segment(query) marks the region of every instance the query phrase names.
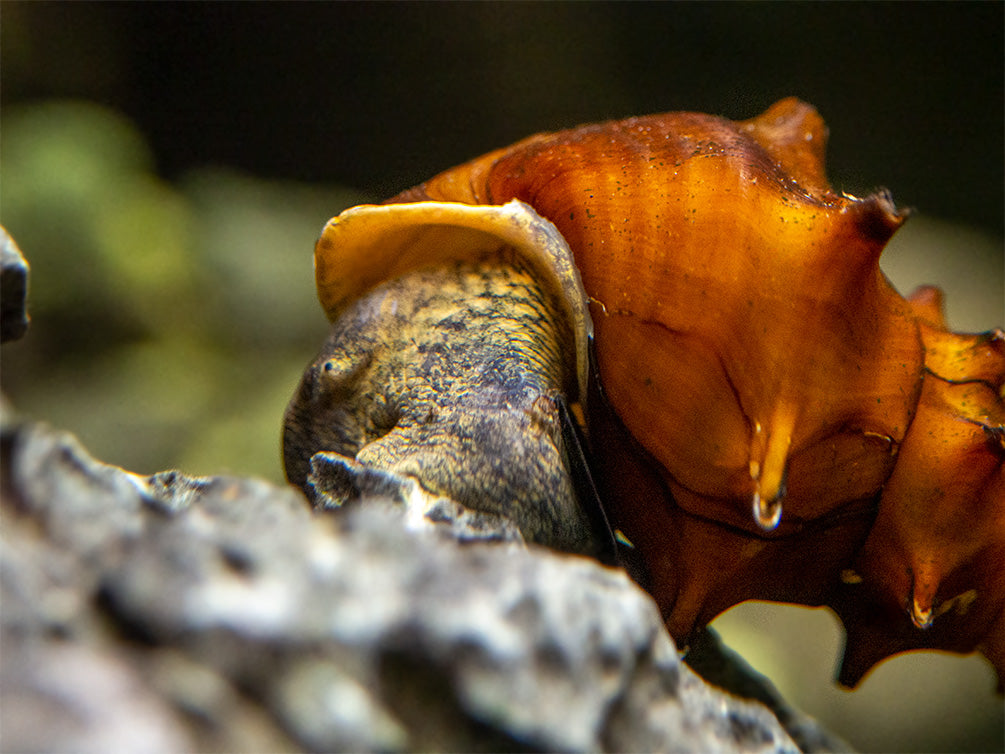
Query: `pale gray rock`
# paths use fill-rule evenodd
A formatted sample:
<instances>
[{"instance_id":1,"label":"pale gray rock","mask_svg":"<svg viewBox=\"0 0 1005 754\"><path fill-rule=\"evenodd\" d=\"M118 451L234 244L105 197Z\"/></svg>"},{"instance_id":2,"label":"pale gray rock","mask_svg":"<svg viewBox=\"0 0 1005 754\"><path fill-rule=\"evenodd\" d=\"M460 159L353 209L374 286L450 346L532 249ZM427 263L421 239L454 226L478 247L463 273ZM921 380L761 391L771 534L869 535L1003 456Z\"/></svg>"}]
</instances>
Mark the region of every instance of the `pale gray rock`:
<instances>
[{"instance_id":1,"label":"pale gray rock","mask_svg":"<svg viewBox=\"0 0 1005 754\"><path fill-rule=\"evenodd\" d=\"M529 546L512 537L458 537L449 506L423 517L391 499L365 496L333 512L314 513L299 492L252 479L187 477L172 471L145 478L93 461L71 436L11 419L7 411L3 427L0 590L3 650L0 654L0 750L258 751L630 751L797 752L797 748L768 708L716 690L683 665L652 600L621 571L584 558Z\"/></svg>"},{"instance_id":2,"label":"pale gray rock","mask_svg":"<svg viewBox=\"0 0 1005 754\"><path fill-rule=\"evenodd\" d=\"M36 637L35 641L20 639L5 639L2 644L4 662L0 675L0 705L2 709L2 743L5 751L69 751L98 754L115 751L171 754L192 749L194 743L183 726L177 724L169 704L146 683L138 664L133 663L118 649L101 648L77 642Z\"/></svg>"},{"instance_id":3,"label":"pale gray rock","mask_svg":"<svg viewBox=\"0 0 1005 754\"><path fill-rule=\"evenodd\" d=\"M406 516L424 518L447 527L455 538L462 541L483 540L525 542L520 530L509 518L487 512L470 509L451 499L426 492L415 478L406 476L361 463L337 453L321 451L312 455L306 486L312 503L317 510L338 510L348 504L376 498L385 499L401 507Z\"/></svg>"}]
</instances>

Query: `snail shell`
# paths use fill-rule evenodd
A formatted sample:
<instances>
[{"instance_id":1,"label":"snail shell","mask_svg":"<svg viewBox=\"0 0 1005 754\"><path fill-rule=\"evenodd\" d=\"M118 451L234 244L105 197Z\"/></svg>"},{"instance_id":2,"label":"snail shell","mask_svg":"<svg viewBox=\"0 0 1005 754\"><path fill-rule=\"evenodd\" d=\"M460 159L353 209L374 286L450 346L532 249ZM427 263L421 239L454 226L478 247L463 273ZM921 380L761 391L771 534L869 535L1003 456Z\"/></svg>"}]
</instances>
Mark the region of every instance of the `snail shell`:
<instances>
[{"instance_id":1,"label":"snail shell","mask_svg":"<svg viewBox=\"0 0 1005 754\"><path fill-rule=\"evenodd\" d=\"M879 489L891 470L916 402L924 360L910 307L885 280L876 263L885 243L904 220L884 193L861 201L829 191L820 161L826 136L822 121L810 107L787 99L753 121L739 124L705 115L681 113L632 119L532 138L437 177L398 199L423 197L491 204L519 198L553 221L572 247L592 304L600 378L610 404L630 432L660 464L677 503L689 511L755 531L778 527L783 496L786 512L782 532ZM855 469L851 477L834 484L835 469Z\"/></svg>"},{"instance_id":2,"label":"snail shell","mask_svg":"<svg viewBox=\"0 0 1005 754\"><path fill-rule=\"evenodd\" d=\"M390 207L467 205L484 213L517 199L553 225L574 256L592 316L596 372L589 377L588 429L607 513L632 543L645 568L641 577L655 597L676 640L684 642L717 613L748 598L832 606L850 633L841 680L854 685L875 662L898 651L927 647L984 652L1004 676L1005 448L1005 339L1000 330L978 336L949 333L932 288L905 299L888 282L877 264L883 247L905 220L885 191L861 199L832 191L823 169L827 130L813 107L787 98L752 120L737 122L698 113L667 113L540 134L447 171L388 201ZM369 262L360 270L344 266L346 279L372 282L398 272L397 261ZM317 248L321 301L342 299L330 292L325 238ZM585 400L582 340L567 356L577 367L577 397Z\"/></svg>"}]
</instances>

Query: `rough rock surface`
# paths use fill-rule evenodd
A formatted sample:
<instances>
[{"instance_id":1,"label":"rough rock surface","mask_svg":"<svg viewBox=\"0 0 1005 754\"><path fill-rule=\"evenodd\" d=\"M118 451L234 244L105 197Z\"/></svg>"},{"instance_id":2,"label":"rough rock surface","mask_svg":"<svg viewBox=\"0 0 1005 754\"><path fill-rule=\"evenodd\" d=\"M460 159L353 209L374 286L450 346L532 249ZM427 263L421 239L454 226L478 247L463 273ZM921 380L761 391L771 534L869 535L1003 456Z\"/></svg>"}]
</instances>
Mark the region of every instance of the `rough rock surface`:
<instances>
[{"instance_id":1,"label":"rough rock surface","mask_svg":"<svg viewBox=\"0 0 1005 754\"><path fill-rule=\"evenodd\" d=\"M5 751L377 750L468 750L796 752L797 748L767 708L717 691L682 664L652 601L621 572L590 560L505 541L458 542L451 527L406 515L400 505L371 498L334 513L313 514L298 492L245 478L190 478L171 472L142 478L92 460L72 436L32 423L17 423L5 411L2 462L0 746Z\"/></svg>"}]
</instances>

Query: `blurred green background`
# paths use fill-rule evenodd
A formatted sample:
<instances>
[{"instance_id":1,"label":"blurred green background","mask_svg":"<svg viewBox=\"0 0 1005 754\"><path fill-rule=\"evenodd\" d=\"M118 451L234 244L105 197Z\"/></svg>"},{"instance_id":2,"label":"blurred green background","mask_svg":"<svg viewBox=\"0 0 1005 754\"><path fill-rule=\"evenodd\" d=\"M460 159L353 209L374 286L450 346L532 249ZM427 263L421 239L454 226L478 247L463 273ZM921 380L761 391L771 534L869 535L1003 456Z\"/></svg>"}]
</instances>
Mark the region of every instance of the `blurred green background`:
<instances>
[{"instance_id":1,"label":"blurred green background","mask_svg":"<svg viewBox=\"0 0 1005 754\"><path fill-rule=\"evenodd\" d=\"M177 466L193 475L228 471L280 480L279 427L285 403L325 333L325 321L313 296L312 245L324 222L346 206L392 194L460 161L538 130L639 113L689 108L744 119L791 93L817 105L831 128L829 167L834 187L857 195L887 185L899 203L919 210L884 255L883 267L904 292L925 281L947 288L950 318L959 329L980 330L1003 324L1003 4L260 4L0 3L0 218L31 261L31 328L26 340L3 347L2 388L19 411L74 431L98 458L144 473ZM865 751L1002 751L1005 716L988 667L979 659L913 654L884 664L853 694L830 683L841 640L835 618L825 611L744 604L717 621L728 640L775 680L788 697Z\"/></svg>"}]
</instances>

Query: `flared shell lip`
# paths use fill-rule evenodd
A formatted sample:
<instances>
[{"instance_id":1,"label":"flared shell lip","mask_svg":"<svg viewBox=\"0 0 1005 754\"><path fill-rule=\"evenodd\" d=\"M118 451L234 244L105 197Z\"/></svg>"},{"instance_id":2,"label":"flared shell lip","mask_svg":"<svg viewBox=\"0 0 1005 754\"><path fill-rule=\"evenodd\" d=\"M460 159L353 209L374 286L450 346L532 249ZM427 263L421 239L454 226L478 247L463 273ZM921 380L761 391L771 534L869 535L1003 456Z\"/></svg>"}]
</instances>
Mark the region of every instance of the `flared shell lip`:
<instances>
[{"instance_id":1,"label":"flared shell lip","mask_svg":"<svg viewBox=\"0 0 1005 754\"><path fill-rule=\"evenodd\" d=\"M588 345L593 329L586 293L569 245L555 226L525 203L514 199L503 205L474 205L452 202L429 201L355 206L328 221L315 247L314 264L319 301L332 322L350 303L383 282L427 266L464 260L507 246L533 267L539 278L557 292L575 337L578 401L586 402L588 371Z\"/></svg>"}]
</instances>

